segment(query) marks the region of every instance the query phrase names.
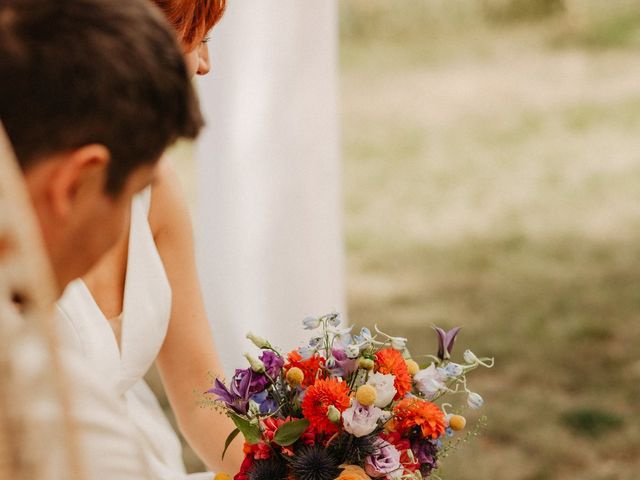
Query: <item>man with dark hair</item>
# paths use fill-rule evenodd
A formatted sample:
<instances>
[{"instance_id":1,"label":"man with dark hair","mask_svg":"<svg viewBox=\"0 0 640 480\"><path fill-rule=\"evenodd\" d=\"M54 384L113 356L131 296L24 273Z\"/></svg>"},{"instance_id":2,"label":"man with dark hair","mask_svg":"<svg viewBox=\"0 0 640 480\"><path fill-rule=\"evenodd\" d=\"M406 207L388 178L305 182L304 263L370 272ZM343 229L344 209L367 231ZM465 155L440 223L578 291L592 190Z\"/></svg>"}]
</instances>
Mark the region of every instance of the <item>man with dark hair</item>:
<instances>
[{"instance_id":1,"label":"man with dark hair","mask_svg":"<svg viewBox=\"0 0 640 480\"><path fill-rule=\"evenodd\" d=\"M167 146L180 137L194 138L201 128L202 120L180 48L163 16L147 0L0 0L0 124L4 124L22 170L29 197L34 208L59 292L72 280L84 274L116 241L124 232L133 195L152 182L159 157ZM121 404L79 357L62 350L62 358L71 386L71 418L77 427L88 479L126 480L150 478L148 467L139 447L135 429L128 421ZM21 415L40 415L45 423L48 413L54 415L56 408L30 410L25 403ZM47 478L62 478L52 465ZM35 368L33 364L16 361L23 369ZM6 163L0 174L8 177L11 173Z\"/></svg>"},{"instance_id":2,"label":"man with dark hair","mask_svg":"<svg viewBox=\"0 0 640 480\"><path fill-rule=\"evenodd\" d=\"M61 287L87 270L122 234L132 195L152 182L156 163L166 147L180 137L195 138L202 125L202 119L180 48L161 13L144 1L54 0L0 0L0 116L24 172L58 281Z\"/></svg>"}]
</instances>

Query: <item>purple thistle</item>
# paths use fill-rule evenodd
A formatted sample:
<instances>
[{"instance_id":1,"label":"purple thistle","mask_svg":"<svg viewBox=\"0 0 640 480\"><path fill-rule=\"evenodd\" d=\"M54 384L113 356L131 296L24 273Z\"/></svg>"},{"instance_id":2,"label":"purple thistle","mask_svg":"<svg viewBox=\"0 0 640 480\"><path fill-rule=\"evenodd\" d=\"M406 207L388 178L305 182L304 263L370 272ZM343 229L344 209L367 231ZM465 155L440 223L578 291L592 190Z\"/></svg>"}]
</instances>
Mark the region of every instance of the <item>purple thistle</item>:
<instances>
[{"instance_id":1,"label":"purple thistle","mask_svg":"<svg viewBox=\"0 0 640 480\"><path fill-rule=\"evenodd\" d=\"M439 327L435 326L433 327L436 332L438 336L438 352L437 357L441 360L449 359L455 342L456 337L462 327L455 327L448 331L446 331Z\"/></svg>"}]
</instances>

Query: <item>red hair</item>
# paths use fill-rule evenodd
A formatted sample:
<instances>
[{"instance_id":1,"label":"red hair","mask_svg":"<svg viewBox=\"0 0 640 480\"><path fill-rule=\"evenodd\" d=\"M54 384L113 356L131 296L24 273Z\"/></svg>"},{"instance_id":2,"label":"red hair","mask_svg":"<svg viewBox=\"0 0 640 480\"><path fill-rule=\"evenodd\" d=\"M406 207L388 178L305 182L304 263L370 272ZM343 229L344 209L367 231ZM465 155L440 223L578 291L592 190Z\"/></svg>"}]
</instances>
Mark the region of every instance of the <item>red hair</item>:
<instances>
[{"instance_id":1,"label":"red hair","mask_svg":"<svg viewBox=\"0 0 640 480\"><path fill-rule=\"evenodd\" d=\"M203 40L206 35L220 19L224 12L226 5L226 0L154 0L157 6L162 10L169 21L175 28L182 43L190 49Z\"/></svg>"}]
</instances>

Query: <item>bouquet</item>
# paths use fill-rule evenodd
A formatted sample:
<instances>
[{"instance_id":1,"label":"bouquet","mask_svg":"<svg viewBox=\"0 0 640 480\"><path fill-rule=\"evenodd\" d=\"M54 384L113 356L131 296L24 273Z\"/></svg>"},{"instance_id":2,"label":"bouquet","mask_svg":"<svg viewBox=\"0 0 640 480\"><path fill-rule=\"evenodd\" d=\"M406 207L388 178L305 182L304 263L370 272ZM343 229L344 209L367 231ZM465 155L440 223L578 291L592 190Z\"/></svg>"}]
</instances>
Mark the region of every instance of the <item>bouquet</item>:
<instances>
[{"instance_id":1,"label":"bouquet","mask_svg":"<svg viewBox=\"0 0 640 480\"><path fill-rule=\"evenodd\" d=\"M239 433L243 434L245 459L234 480L306 480L427 479L437 467L439 458L450 445L457 433L465 429L466 418L450 411L452 404L442 402L443 398L459 394L466 396L466 405L475 410L483 405L482 397L468 388L467 375L477 367L493 367L493 359L478 357L468 349L464 352L462 364L451 361L452 350L460 327L447 331L434 326L438 344L437 354L412 357L407 347L407 339L386 334L376 327L375 334L363 327L357 335L342 325L338 314L333 313L318 318L310 317L303 320L304 328L314 333L308 344L284 355L266 339L250 334L246 336L262 351L258 357L245 354L250 367L237 370L228 384L218 379L207 394L213 395L213 403L228 415L237 427L227 440L225 450Z\"/></svg>"}]
</instances>

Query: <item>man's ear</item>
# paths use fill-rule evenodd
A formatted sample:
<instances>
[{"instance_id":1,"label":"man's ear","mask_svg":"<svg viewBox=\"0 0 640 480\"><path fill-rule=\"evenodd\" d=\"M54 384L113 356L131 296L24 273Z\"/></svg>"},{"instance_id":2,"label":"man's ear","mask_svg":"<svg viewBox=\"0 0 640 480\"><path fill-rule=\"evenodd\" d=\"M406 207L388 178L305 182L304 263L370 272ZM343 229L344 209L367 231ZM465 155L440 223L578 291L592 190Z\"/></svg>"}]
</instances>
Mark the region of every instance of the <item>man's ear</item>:
<instances>
[{"instance_id":1,"label":"man's ear","mask_svg":"<svg viewBox=\"0 0 640 480\"><path fill-rule=\"evenodd\" d=\"M52 212L57 218L64 218L71 214L77 201L84 191L88 190L93 193L98 189L104 190L110 158L109 150L105 146L97 144L91 144L80 148L65 155L63 160L57 163L48 180L47 193Z\"/></svg>"}]
</instances>

